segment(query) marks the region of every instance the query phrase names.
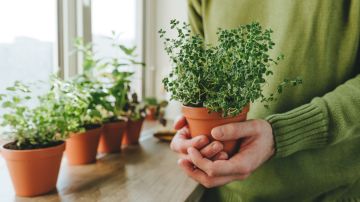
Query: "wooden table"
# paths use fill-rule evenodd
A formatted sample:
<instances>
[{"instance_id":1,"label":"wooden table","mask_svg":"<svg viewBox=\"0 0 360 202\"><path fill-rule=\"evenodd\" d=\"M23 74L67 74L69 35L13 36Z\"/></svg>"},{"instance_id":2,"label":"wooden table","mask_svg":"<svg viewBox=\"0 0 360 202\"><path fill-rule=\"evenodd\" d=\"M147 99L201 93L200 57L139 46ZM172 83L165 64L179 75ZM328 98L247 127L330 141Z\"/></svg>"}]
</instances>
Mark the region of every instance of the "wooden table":
<instances>
[{"instance_id":1,"label":"wooden table","mask_svg":"<svg viewBox=\"0 0 360 202\"><path fill-rule=\"evenodd\" d=\"M60 201L73 202L86 202L99 201L110 202L114 201L149 202L155 201L158 202L197 201L204 189L197 183L186 176L178 167L176 163L177 158L176 154L170 151L168 143L160 142L151 136L157 127L149 127L149 122L145 128L150 128L142 133L141 142L139 146L125 147L120 154L98 155L98 161L94 164L78 166L69 166L65 158L63 158L57 186L58 189L46 195L32 198L24 198L15 196L9 175L4 160L0 157L0 202L10 202L14 201L19 202L55 202Z\"/></svg>"}]
</instances>

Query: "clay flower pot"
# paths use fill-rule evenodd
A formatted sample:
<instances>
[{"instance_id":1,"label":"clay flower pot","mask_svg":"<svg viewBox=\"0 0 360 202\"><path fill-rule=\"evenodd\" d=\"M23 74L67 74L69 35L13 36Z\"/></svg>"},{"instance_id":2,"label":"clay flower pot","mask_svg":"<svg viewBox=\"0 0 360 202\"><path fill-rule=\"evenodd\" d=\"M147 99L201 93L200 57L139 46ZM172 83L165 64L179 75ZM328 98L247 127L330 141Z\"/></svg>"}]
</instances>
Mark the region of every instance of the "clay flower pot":
<instances>
[{"instance_id":1,"label":"clay flower pot","mask_svg":"<svg viewBox=\"0 0 360 202\"><path fill-rule=\"evenodd\" d=\"M156 106L149 106L146 111L146 120L156 120Z\"/></svg>"},{"instance_id":2,"label":"clay flower pot","mask_svg":"<svg viewBox=\"0 0 360 202\"><path fill-rule=\"evenodd\" d=\"M1 148L2 155L6 161L7 165L12 181L16 194L16 195L20 196L29 197L44 194L55 189L56 185L63 152L65 149L65 143L61 143L60 145L55 146L46 148L29 150L16 150L6 149L4 144Z\"/></svg>"},{"instance_id":3,"label":"clay flower pot","mask_svg":"<svg viewBox=\"0 0 360 202\"><path fill-rule=\"evenodd\" d=\"M71 134L69 139L66 140L66 148L65 153L67 157L68 163L71 165L77 165L93 163L96 161L97 150L101 132L102 132L102 127L98 127L98 128L88 130L82 133Z\"/></svg>"},{"instance_id":4,"label":"clay flower pot","mask_svg":"<svg viewBox=\"0 0 360 202\"><path fill-rule=\"evenodd\" d=\"M214 140L211 135L211 130L215 127L229 123L237 122L241 122L246 120L248 111L249 111L249 106L246 106L240 114L234 117L225 117L227 118L222 117L220 113L213 112L208 114L208 108L198 107L192 107L182 106L182 112L187 121L192 138L193 137L201 135L205 135L209 137L210 140ZM231 155L235 152L238 146L238 141L227 141L223 142L224 146L224 151Z\"/></svg>"},{"instance_id":5,"label":"clay flower pot","mask_svg":"<svg viewBox=\"0 0 360 202\"><path fill-rule=\"evenodd\" d=\"M126 131L123 138L122 143L124 145L135 145L139 143L139 139L143 123L144 119L136 120L138 121L133 121L129 119L128 123L127 124Z\"/></svg>"},{"instance_id":6,"label":"clay flower pot","mask_svg":"<svg viewBox=\"0 0 360 202\"><path fill-rule=\"evenodd\" d=\"M125 132L127 123L124 121L118 121L116 122L112 122L104 124L103 127L98 148L98 152L105 153L107 153L120 152L121 148L121 144L123 133Z\"/></svg>"}]
</instances>

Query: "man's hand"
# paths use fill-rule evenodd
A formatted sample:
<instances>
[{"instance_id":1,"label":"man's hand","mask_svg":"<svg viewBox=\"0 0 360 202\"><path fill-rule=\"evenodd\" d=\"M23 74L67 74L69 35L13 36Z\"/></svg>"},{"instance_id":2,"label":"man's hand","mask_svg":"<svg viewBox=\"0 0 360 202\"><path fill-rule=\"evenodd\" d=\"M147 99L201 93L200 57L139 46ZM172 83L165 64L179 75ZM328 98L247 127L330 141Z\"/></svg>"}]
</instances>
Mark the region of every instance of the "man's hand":
<instances>
[{"instance_id":1,"label":"man's hand","mask_svg":"<svg viewBox=\"0 0 360 202\"><path fill-rule=\"evenodd\" d=\"M218 141L214 141L209 144L209 139L204 135L199 136L191 138L187 125L186 120L183 116L177 121L175 123L175 129L179 131L177 133L174 137L170 145L171 149L179 154L180 158L190 160L187 152L189 147L196 148L201 154L201 155L209 159L216 160L222 159L223 160L227 159L228 157L227 153L223 151L223 144Z\"/></svg>"},{"instance_id":2,"label":"man's hand","mask_svg":"<svg viewBox=\"0 0 360 202\"><path fill-rule=\"evenodd\" d=\"M204 157L200 151L195 147L188 147L187 152L189 158L183 158L179 159L178 163L183 170L191 177L203 185L208 188L223 185L236 180L243 180L266 161L274 154L274 143L271 125L266 120L252 120L244 122L228 124L214 128L211 133L213 138L219 141L236 140L240 139L241 142L239 151L228 160L218 160L212 161Z\"/></svg>"}]
</instances>

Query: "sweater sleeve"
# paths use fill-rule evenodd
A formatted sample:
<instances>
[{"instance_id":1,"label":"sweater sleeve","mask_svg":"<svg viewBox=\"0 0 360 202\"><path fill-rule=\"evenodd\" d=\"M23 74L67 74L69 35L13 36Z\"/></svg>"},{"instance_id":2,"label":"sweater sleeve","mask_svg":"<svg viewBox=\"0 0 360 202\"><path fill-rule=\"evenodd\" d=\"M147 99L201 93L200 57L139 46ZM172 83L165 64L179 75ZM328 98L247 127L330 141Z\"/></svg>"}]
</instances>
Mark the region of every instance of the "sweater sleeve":
<instances>
[{"instance_id":1,"label":"sweater sleeve","mask_svg":"<svg viewBox=\"0 0 360 202\"><path fill-rule=\"evenodd\" d=\"M272 115L266 118L272 126L274 135L276 152L275 157L285 157L299 151L308 149L325 147L326 146L336 144L342 141L350 139L360 135L359 131L360 129L360 74L354 78L349 80L332 91L326 94L322 97L316 97L309 103L301 106L285 113Z\"/></svg>"},{"instance_id":2,"label":"sweater sleeve","mask_svg":"<svg viewBox=\"0 0 360 202\"><path fill-rule=\"evenodd\" d=\"M201 0L188 0L188 15L189 21L191 28L192 33L194 34L198 34L204 37L204 33L202 17Z\"/></svg>"}]
</instances>

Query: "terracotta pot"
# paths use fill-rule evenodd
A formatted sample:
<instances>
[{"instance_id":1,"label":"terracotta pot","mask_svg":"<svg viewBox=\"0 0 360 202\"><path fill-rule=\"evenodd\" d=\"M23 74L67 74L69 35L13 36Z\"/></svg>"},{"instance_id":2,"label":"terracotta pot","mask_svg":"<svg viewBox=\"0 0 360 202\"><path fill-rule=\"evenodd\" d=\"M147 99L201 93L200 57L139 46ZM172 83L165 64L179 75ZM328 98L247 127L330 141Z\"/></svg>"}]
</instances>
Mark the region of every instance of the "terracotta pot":
<instances>
[{"instance_id":1,"label":"terracotta pot","mask_svg":"<svg viewBox=\"0 0 360 202\"><path fill-rule=\"evenodd\" d=\"M55 189L56 185L63 152L65 149L65 143L52 147L39 149L27 150L15 150L7 149L3 146L1 147L2 155L6 161L7 165L12 181L16 194L19 196L29 197L44 194Z\"/></svg>"},{"instance_id":2,"label":"terracotta pot","mask_svg":"<svg viewBox=\"0 0 360 202\"><path fill-rule=\"evenodd\" d=\"M100 140L98 148L98 152L105 153L107 153L120 152L121 148L121 144L123 133L125 132L126 128L126 122L124 121L119 121L115 122L112 122L104 124L102 132L100 138Z\"/></svg>"},{"instance_id":3,"label":"terracotta pot","mask_svg":"<svg viewBox=\"0 0 360 202\"><path fill-rule=\"evenodd\" d=\"M66 148L65 153L67 157L68 163L71 165L77 165L93 163L96 161L97 150L101 132L103 127L99 127L99 128L88 130L87 131L82 133L78 133L70 135L70 138L66 140Z\"/></svg>"},{"instance_id":4,"label":"terracotta pot","mask_svg":"<svg viewBox=\"0 0 360 202\"><path fill-rule=\"evenodd\" d=\"M198 107L192 107L182 106L182 112L186 119L188 124L191 135L193 137L200 135L204 135L208 136L212 141L213 139L211 135L211 130L215 127L229 123L237 122L241 122L246 120L248 111L249 111L249 106L245 107L242 112L238 115L234 117L225 117L227 118L222 117L220 113L214 113L216 112L208 113L208 108ZM235 152L238 146L238 141L227 141L223 142L224 146L224 151L231 155Z\"/></svg>"},{"instance_id":5,"label":"terracotta pot","mask_svg":"<svg viewBox=\"0 0 360 202\"><path fill-rule=\"evenodd\" d=\"M151 106L147 108L146 113L147 113L146 116L146 120L156 120L156 106Z\"/></svg>"},{"instance_id":6,"label":"terracotta pot","mask_svg":"<svg viewBox=\"0 0 360 202\"><path fill-rule=\"evenodd\" d=\"M139 143L139 139L143 123L144 119L139 120L137 121L133 121L129 119L128 123L127 124L126 131L123 138L122 143L124 145L135 145Z\"/></svg>"}]
</instances>

